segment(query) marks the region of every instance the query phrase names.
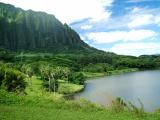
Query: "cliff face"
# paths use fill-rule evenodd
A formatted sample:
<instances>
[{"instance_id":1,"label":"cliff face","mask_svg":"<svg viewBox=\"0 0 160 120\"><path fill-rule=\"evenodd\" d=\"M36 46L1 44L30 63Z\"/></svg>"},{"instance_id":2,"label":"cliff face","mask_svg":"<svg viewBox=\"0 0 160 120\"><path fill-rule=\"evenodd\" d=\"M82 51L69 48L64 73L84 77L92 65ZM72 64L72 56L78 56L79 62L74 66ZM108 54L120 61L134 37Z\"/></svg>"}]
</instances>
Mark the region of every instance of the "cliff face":
<instances>
[{"instance_id":1,"label":"cliff face","mask_svg":"<svg viewBox=\"0 0 160 120\"><path fill-rule=\"evenodd\" d=\"M80 39L79 35L66 24L63 25L60 21L56 19L54 15L50 15L43 12L35 12L30 10L26 11L23 10L19 8L15 8L14 6L8 4L0 3L0 48L3 48L15 51L24 50L29 50L44 51L42 50L49 51L58 51L78 49L83 50L85 49L90 50L88 49L92 50L95 49L90 47Z\"/></svg>"}]
</instances>

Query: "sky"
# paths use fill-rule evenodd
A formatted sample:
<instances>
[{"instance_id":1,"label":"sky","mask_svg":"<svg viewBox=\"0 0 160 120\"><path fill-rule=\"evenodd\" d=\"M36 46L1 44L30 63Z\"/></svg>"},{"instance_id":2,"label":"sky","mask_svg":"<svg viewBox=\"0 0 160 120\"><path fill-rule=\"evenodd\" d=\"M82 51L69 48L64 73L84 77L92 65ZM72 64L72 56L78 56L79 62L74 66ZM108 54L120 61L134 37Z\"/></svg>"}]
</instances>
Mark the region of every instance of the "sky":
<instances>
[{"instance_id":1,"label":"sky","mask_svg":"<svg viewBox=\"0 0 160 120\"><path fill-rule=\"evenodd\" d=\"M78 32L82 40L87 43L91 46L108 52L112 52L123 55L134 55L134 56L154 54L160 54L160 0L0 0L0 2L12 4L16 6L22 8L26 10L31 9L37 11L43 11L56 16L62 23L66 23L70 25L76 32Z\"/></svg>"}]
</instances>

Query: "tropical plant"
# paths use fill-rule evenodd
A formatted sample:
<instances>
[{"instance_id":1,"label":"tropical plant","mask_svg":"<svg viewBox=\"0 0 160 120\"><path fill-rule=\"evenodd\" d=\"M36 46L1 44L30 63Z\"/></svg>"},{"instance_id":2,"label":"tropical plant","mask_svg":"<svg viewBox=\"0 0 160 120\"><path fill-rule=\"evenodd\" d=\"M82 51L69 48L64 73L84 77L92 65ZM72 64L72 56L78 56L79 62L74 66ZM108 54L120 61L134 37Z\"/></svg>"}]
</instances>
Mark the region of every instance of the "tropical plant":
<instances>
[{"instance_id":1,"label":"tropical plant","mask_svg":"<svg viewBox=\"0 0 160 120\"><path fill-rule=\"evenodd\" d=\"M41 69L42 74L42 78L44 81L43 87L44 85L45 89L46 87L49 92L52 92L50 91L56 92L58 89L58 83L59 69L57 69L59 68L55 69L49 66L44 66L46 67L43 67L42 71Z\"/></svg>"},{"instance_id":2,"label":"tropical plant","mask_svg":"<svg viewBox=\"0 0 160 120\"><path fill-rule=\"evenodd\" d=\"M84 85L85 81L85 77L83 73L81 72L77 72L73 73L69 75L69 79L68 80L73 83L81 85Z\"/></svg>"},{"instance_id":3,"label":"tropical plant","mask_svg":"<svg viewBox=\"0 0 160 120\"><path fill-rule=\"evenodd\" d=\"M0 74L1 82L0 80L1 86L2 87L4 88L8 91L19 92L24 91L25 87L26 87L25 76L24 74L16 70L8 68L0 68Z\"/></svg>"},{"instance_id":4,"label":"tropical plant","mask_svg":"<svg viewBox=\"0 0 160 120\"><path fill-rule=\"evenodd\" d=\"M28 81L30 88L32 88L32 82L33 70L31 66L24 64L23 64L21 68L21 71L27 75Z\"/></svg>"}]
</instances>

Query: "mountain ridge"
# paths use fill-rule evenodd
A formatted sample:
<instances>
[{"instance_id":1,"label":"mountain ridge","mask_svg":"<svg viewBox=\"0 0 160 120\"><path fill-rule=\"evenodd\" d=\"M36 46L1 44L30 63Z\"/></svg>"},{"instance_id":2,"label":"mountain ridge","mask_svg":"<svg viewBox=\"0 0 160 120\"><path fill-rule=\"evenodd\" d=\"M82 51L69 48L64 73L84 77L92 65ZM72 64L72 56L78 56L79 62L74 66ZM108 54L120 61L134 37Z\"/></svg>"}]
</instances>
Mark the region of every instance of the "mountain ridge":
<instances>
[{"instance_id":1,"label":"mountain ridge","mask_svg":"<svg viewBox=\"0 0 160 120\"><path fill-rule=\"evenodd\" d=\"M81 40L81 39L77 32L75 31L70 27L66 24L62 24L54 15L48 14L44 12L37 12L30 10L26 11L20 8L17 8L12 5L3 3L0 2L0 48L3 48L8 49L12 51L23 51L21 50L28 51L46 51L50 52L69 51L88 51L86 52L101 51L89 46L88 44Z\"/></svg>"}]
</instances>

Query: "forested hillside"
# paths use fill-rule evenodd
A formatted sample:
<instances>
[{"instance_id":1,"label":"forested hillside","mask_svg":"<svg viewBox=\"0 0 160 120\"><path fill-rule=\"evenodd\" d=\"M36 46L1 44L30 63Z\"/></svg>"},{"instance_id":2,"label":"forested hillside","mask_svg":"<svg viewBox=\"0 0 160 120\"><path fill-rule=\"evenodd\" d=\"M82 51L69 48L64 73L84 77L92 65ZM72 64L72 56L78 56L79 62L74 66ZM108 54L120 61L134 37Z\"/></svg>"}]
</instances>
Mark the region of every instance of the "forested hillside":
<instances>
[{"instance_id":1,"label":"forested hillside","mask_svg":"<svg viewBox=\"0 0 160 120\"><path fill-rule=\"evenodd\" d=\"M35 12L31 10L25 11L19 8L15 8L14 6L8 4L0 3L0 47L16 51L21 50L48 51L52 52L78 50L92 51L96 49L90 47L80 39L80 36L66 24L62 24L59 20L56 19L54 15L50 15L46 13L42 12Z\"/></svg>"},{"instance_id":2,"label":"forested hillside","mask_svg":"<svg viewBox=\"0 0 160 120\"><path fill-rule=\"evenodd\" d=\"M2 61L9 62L12 58L12 62L18 62L23 60L22 65L23 62L32 63L32 65L34 61L46 61L53 64L57 66L63 66L71 68L73 71L96 72L106 72L114 70L118 70L130 68L147 69L152 69L159 68L160 64L159 55L147 56L144 55L139 57L117 55L113 53L108 53L96 49L91 47L80 39L80 36L72 29L66 24L63 24L52 15L42 12L35 12L31 10L25 11L21 9L8 4L0 3L0 57ZM68 55L58 55L58 60L56 54L61 54L64 53L72 53ZM42 53L46 52L55 53L50 55L48 55ZM8 50L12 51L11 54ZM4 49L8 49L7 51Z\"/></svg>"}]
</instances>

